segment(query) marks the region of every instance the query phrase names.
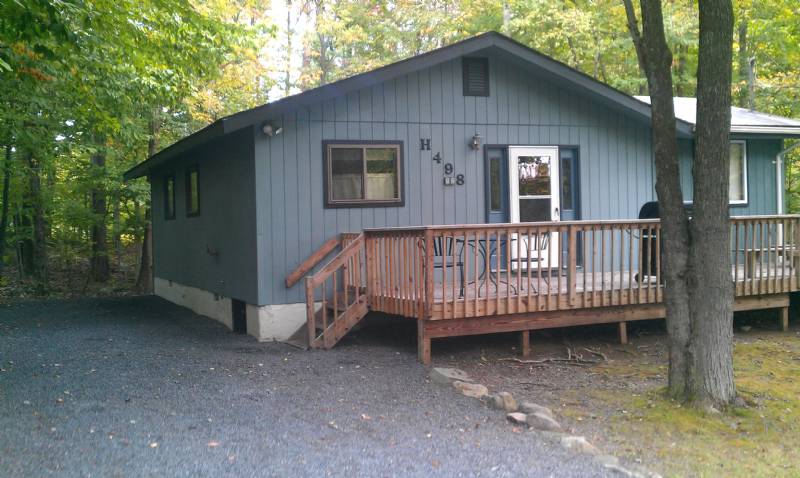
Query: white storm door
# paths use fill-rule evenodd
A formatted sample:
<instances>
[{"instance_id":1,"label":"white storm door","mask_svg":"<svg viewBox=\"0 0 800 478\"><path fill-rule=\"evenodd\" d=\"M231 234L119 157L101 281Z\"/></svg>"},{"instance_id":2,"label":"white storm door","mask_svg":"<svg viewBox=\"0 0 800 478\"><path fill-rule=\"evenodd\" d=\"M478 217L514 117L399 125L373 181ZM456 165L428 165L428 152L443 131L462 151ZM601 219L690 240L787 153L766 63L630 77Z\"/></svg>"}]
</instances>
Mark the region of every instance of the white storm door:
<instances>
[{"instance_id":1,"label":"white storm door","mask_svg":"<svg viewBox=\"0 0 800 478\"><path fill-rule=\"evenodd\" d=\"M560 220L559 161L558 147L552 146L511 146L509 150L509 171L510 219L512 223L552 222ZM513 268L551 268L558 267L560 250L558 232L538 235L512 235L510 247Z\"/></svg>"}]
</instances>

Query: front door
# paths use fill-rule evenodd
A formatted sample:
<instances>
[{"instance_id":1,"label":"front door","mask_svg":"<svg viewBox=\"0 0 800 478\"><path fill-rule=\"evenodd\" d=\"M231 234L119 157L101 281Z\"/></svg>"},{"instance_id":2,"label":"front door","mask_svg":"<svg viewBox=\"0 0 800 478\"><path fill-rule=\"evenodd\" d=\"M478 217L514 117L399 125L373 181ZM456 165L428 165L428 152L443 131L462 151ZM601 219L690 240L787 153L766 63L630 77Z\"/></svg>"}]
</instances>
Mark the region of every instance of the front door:
<instances>
[{"instance_id":1,"label":"front door","mask_svg":"<svg viewBox=\"0 0 800 478\"><path fill-rule=\"evenodd\" d=\"M556 146L511 146L508 153L510 222L516 223L560 221L559 163L559 152ZM529 263L531 267L544 268L558 268L559 234L554 232L540 236L522 236L512 235L510 247L513 267L526 269ZM515 241L522 241L518 246Z\"/></svg>"}]
</instances>

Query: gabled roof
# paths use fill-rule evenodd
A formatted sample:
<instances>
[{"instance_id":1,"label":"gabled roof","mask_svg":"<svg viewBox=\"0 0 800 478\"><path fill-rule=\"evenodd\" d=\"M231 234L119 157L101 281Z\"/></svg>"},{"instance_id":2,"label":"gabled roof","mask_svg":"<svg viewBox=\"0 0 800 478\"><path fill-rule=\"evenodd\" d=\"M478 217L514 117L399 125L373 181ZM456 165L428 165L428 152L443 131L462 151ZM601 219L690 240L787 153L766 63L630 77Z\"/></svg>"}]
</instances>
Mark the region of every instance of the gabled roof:
<instances>
[{"instance_id":1,"label":"gabled roof","mask_svg":"<svg viewBox=\"0 0 800 478\"><path fill-rule=\"evenodd\" d=\"M800 136L800 121L747 109L733 106L731 110L731 133L748 134L770 134L786 136ZM692 97L674 97L674 106L676 118L696 126L696 115L697 99ZM650 104L650 96L635 96L641 101Z\"/></svg>"},{"instance_id":2,"label":"gabled roof","mask_svg":"<svg viewBox=\"0 0 800 478\"><path fill-rule=\"evenodd\" d=\"M591 77L567 65L496 32L488 32L459 42L364 73L354 76L270 103L225 117L182 139L124 173L125 179L133 179L145 175L149 170L190 149L216 138L259 123L269 118L289 111L308 106L445 62L468 55L480 54L490 56L494 55L518 62L522 65L534 69L536 74L557 81L562 85L566 85L578 92L590 95L609 107L621 110L633 116L649 122L651 112L648 104ZM692 135L692 125L678 118L677 125L679 134L687 136Z\"/></svg>"}]
</instances>

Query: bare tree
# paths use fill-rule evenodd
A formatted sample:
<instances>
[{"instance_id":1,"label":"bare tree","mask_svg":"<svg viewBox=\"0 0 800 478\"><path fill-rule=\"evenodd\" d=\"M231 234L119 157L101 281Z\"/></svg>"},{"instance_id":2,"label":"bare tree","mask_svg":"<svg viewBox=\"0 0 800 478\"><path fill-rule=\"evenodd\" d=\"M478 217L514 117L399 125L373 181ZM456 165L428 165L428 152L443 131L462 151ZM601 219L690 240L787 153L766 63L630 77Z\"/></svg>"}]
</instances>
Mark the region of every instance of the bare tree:
<instances>
[{"instance_id":1,"label":"bare tree","mask_svg":"<svg viewBox=\"0 0 800 478\"><path fill-rule=\"evenodd\" d=\"M733 11L730 0L701 0L699 4L700 26L697 122L693 171L694 213L690 222L683 206L675 124L671 67L672 55L665 38L660 0L640 0L641 32L632 0L623 0L628 20L628 27L639 61L647 78L652 107L653 146L656 170L656 187L662 220L666 310L670 347L669 390L672 396L704 406L729 404L735 397L732 360L732 311L733 297L729 248L728 195L728 174L710 173L729 170L730 93L733 25Z\"/></svg>"}]
</instances>

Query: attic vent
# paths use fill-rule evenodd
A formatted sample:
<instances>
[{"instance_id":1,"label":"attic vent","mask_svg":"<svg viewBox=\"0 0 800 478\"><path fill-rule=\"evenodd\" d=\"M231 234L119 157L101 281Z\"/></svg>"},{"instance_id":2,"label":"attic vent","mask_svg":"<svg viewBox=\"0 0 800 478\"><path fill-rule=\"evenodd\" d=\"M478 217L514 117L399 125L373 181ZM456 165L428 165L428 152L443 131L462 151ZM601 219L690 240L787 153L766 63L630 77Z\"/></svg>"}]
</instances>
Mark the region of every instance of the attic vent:
<instances>
[{"instance_id":1,"label":"attic vent","mask_svg":"<svg viewBox=\"0 0 800 478\"><path fill-rule=\"evenodd\" d=\"M462 59L463 71L463 96L489 96L489 64L487 58L469 58L465 57Z\"/></svg>"}]
</instances>

